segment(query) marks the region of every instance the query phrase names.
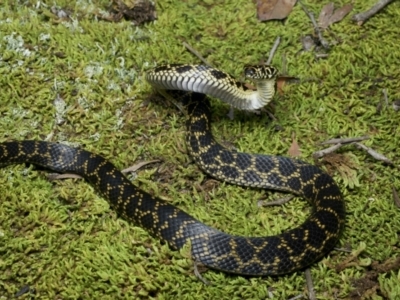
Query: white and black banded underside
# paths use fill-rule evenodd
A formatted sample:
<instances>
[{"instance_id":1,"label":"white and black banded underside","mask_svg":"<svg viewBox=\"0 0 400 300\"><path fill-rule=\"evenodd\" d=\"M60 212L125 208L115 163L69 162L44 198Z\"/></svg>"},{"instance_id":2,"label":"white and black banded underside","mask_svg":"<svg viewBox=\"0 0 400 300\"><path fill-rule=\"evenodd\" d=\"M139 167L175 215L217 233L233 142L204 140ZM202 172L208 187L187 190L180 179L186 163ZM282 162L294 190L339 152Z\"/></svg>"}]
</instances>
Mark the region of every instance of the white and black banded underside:
<instances>
[{"instance_id":1,"label":"white and black banded underside","mask_svg":"<svg viewBox=\"0 0 400 300\"><path fill-rule=\"evenodd\" d=\"M146 73L146 79L154 88L162 90L179 90L203 93L217 98L241 110L255 110L265 106L271 101L275 91L275 84L277 71L274 67L266 66L248 67L255 71L250 78L255 82L257 90L248 89L243 83L237 81L227 73L221 71L205 65L192 65L170 64L152 69Z\"/></svg>"}]
</instances>

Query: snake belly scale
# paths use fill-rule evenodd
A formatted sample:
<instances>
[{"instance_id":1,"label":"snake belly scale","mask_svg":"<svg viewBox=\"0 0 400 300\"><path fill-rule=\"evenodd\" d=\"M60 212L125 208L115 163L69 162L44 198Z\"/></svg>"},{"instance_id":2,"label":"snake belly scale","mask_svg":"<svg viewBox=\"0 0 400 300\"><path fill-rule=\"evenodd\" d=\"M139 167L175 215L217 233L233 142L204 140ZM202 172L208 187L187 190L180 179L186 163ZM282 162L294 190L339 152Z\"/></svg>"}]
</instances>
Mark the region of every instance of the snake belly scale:
<instances>
[{"instance_id":1,"label":"snake belly scale","mask_svg":"<svg viewBox=\"0 0 400 300\"><path fill-rule=\"evenodd\" d=\"M100 156L82 149L73 148L62 144L39 141L23 141L0 143L0 165L30 162L61 173L78 173L98 189L120 216L144 228L154 236L166 241L173 249L180 249L189 242L193 259L209 267L231 273L246 275L278 275L292 272L310 265L333 249L344 226L345 216L344 202L339 189L332 178L318 168L301 161L283 157L233 152L224 148L215 141L210 130L211 115L209 101L201 94L193 93L185 98L190 100L185 104L188 110L187 133L187 146L196 163L211 176L236 184L291 192L306 198L314 207L312 214L302 225L275 236L263 237L246 237L230 235L208 226L176 207L137 188L109 161Z\"/></svg>"}]
</instances>

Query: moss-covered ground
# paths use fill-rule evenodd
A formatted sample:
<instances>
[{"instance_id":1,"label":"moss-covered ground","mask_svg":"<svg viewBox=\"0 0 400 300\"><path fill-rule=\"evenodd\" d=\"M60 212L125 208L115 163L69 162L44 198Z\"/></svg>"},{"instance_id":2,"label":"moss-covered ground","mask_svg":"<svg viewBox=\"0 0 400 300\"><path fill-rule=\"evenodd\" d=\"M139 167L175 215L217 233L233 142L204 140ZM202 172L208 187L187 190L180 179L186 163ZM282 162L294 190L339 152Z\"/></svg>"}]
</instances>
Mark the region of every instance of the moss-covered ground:
<instances>
[{"instance_id":1,"label":"moss-covered ground","mask_svg":"<svg viewBox=\"0 0 400 300\"><path fill-rule=\"evenodd\" d=\"M301 158L313 164L312 153L323 148L320 143L330 138L371 136L363 143L391 159L396 166L384 164L353 146L342 147L338 152L333 167L320 160L321 166L332 174L343 192L347 207L347 225L337 247L351 249L353 253L335 250L310 268L318 299L357 299L355 290L369 299L400 299L400 273L395 261L400 255L400 212L393 202L392 188L400 189L399 163L400 112L393 110L392 102L400 98L400 52L399 48L400 2L395 1L361 27L353 23L348 15L342 22L333 25L323 34L332 46L327 58L317 59L314 52L301 52L301 37L313 33L313 27L301 7L297 4L287 21L257 22L253 1L157 1L158 21L136 27L125 21L110 23L95 17L107 10L108 1L83 0L75 1L10 1L0 0L0 141L32 139L65 142L104 155L122 169L140 162L158 159L159 163L146 166L129 177L141 188L178 206L209 225L231 233L245 235L270 235L298 225L309 215L309 205L299 198L281 207L257 208L257 200L279 198L282 194L238 187L218 182L204 175L190 159L184 143L185 128L183 115L170 104L151 100L152 90L142 77L146 69L164 63L199 63L198 59L181 45L184 40L203 54L211 64L240 78L242 66L266 58L277 36L282 40L272 63L280 69L285 61L287 74L300 78L300 83L286 85L282 94L276 96L273 102L274 121L267 114L255 115L236 111L234 121L226 117L229 106L213 100L214 123L213 130L218 140L245 152L287 155L294 133L302 152ZM183 253L173 251L142 229L119 218L89 184L79 179L49 181L45 171L29 166L19 165L0 168L0 299L10 299L18 293L21 299L285 299L307 293L303 271L279 277L249 278L209 270L201 275L214 285L206 286L194 274L192 261ZM61 20L50 12L55 2L58 7L72 10L71 19ZM355 1L353 13L367 10L376 0ZM308 0L302 2L317 15L325 2ZM388 101L384 100L382 89L387 89ZM335 1L338 7L346 1Z\"/></svg>"}]
</instances>

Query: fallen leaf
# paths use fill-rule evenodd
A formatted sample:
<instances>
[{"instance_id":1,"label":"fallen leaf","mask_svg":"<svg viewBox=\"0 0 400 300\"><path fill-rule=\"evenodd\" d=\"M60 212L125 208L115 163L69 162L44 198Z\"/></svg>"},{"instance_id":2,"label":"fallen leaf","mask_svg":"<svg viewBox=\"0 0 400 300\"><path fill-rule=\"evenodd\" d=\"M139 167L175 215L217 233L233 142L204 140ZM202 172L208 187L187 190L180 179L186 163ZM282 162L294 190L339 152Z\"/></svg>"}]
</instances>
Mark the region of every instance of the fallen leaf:
<instances>
[{"instance_id":1,"label":"fallen leaf","mask_svg":"<svg viewBox=\"0 0 400 300\"><path fill-rule=\"evenodd\" d=\"M293 132L292 137L292 143L288 151L288 155L292 157L299 157L301 154L300 148L295 137L295 135Z\"/></svg>"},{"instance_id":2,"label":"fallen leaf","mask_svg":"<svg viewBox=\"0 0 400 300\"><path fill-rule=\"evenodd\" d=\"M353 4L347 4L342 7L336 10L333 14L329 20L329 26L334 23L341 21L352 9L353 8Z\"/></svg>"},{"instance_id":3,"label":"fallen leaf","mask_svg":"<svg viewBox=\"0 0 400 300\"><path fill-rule=\"evenodd\" d=\"M327 28L329 25L329 20L332 15L334 11L334 4L335 3L331 2L327 4L321 9L321 11L318 20L319 26L322 28Z\"/></svg>"},{"instance_id":4,"label":"fallen leaf","mask_svg":"<svg viewBox=\"0 0 400 300\"><path fill-rule=\"evenodd\" d=\"M328 28L331 24L341 21L352 9L353 8L353 4L347 4L340 8L334 11L334 6L333 2L329 2L331 3L326 4L321 10L318 21L319 25L320 28L324 29Z\"/></svg>"},{"instance_id":5,"label":"fallen leaf","mask_svg":"<svg viewBox=\"0 0 400 300\"><path fill-rule=\"evenodd\" d=\"M297 0L257 0L257 16L260 21L265 21L275 19L283 19L287 17L291 11Z\"/></svg>"},{"instance_id":6,"label":"fallen leaf","mask_svg":"<svg viewBox=\"0 0 400 300\"><path fill-rule=\"evenodd\" d=\"M281 95L285 94L284 93L283 89L286 83L290 82L294 82L298 81L298 78L290 76L279 76L277 79L277 92Z\"/></svg>"}]
</instances>

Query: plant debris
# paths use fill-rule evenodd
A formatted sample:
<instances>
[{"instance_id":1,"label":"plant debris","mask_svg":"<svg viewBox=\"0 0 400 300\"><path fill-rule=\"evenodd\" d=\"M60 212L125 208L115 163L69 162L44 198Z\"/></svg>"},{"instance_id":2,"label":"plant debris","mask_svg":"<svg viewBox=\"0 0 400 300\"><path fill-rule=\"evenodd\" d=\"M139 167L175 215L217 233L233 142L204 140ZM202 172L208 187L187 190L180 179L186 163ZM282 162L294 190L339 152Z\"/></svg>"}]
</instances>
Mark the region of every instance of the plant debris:
<instances>
[{"instance_id":1,"label":"plant debris","mask_svg":"<svg viewBox=\"0 0 400 300\"><path fill-rule=\"evenodd\" d=\"M393 100L392 106L393 108L396 112L400 110L400 100L395 100L394 102Z\"/></svg>"},{"instance_id":2,"label":"plant debris","mask_svg":"<svg viewBox=\"0 0 400 300\"><path fill-rule=\"evenodd\" d=\"M389 295L387 295L385 290L381 288L379 281L379 274L386 274L392 272L397 272L400 268L400 259L399 257L395 259L391 258L387 260L382 263L376 262L372 262L371 267L372 270L367 272L366 275L361 278L356 279L352 280L352 284L355 289L349 295L349 299L355 299L353 300L364 299L372 299L371 296L378 294L384 296L384 299L390 299Z\"/></svg>"},{"instance_id":3,"label":"plant debris","mask_svg":"<svg viewBox=\"0 0 400 300\"><path fill-rule=\"evenodd\" d=\"M321 143L321 145L330 144L338 144L338 143L342 144L346 144L350 143L357 142L369 139L369 136L363 136L359 137L343 138L341 138L331 139Z\"/></svg>"},{"instance_id":4,"label":"plant debris","mask_svg":"<svg viewBox=\"0 0 400 300\"><path fill-rule=\"evenodd\" d=\"M386 157L383 155L374 150L373 149L366 146L360 143L353 143L355 144L357 148L364 150L370 155L377 160L379 160L391 165L394 165L394 163Z\"/></svg>"},{"instance_id":5,"label":"plant debris","mask_svg":"<svg viewBox=\"0 0 400 300\"><path fill-rule=\"evenodd\" d=\"M321 11L318 19L318 23L320 28L324 29L328 28L331 24L341 21L352 9L353 8L353 4L347 4L342 7L338 9L334 10L334 3L330 2L323 7Z\"/></svg>"},{"instance_id":6,"label":"plant debris","mask_svg":"<svg viewBox=\"0 0 400 300\"><path fill-rule=\"evenodd\" d=\"M329 43L324 39L322 35L322 31L319 27L316 21L313 13L309 11L308 10L304 4L301 3L303 2L299 2L302 7L304 11L310 19L314 27L314 30L316 34L318 37L319 41L323 48L328 49L329 49Z\"/></svg>"},{"instance_id":7,"label":"plant debris","mask_svg":"<svg viewBox=\"0 0 400 300\"><path fill-rule=\"evenodd\" d=\"M397 191L393 186L392 189L393 200L397 208L400 208L400 198Z\"/></svg>"},{"instance_id":8,"label":"plant debris","mask_svg":"<svg viewBox=\"0 0 400 300\"><path fill-rule=\"evenodd\" d=\"M357 24L361 26L361 25L371 17L377 13L388 4L394 1L392 0L380 0L370 9L364 12L354 15L352 18L353 21L357 22Z\"/></svg>"},{"instance_id":9,"label":"plant debris","mask_svg":"<svg viewBox=\"0 0 400 300\"><path fill-rule=\"evenodd\" d=\"M323 157L334 152L339 149L342 145L341 143L338 143L330 147L314 152L312 156L313 156L314 159L318 159Z\"/></svg>"},{"instance_id":10,"label":"plant debris","mask_svg":"<svg viewBox=\"0 0 400 300\"><path fill-rule=\"evenodd\" d=\"M264 21L276 19L285 19L289 15L293 8L297 0L257 0L257 16L260 21Z\"/></svg>"},{"instance_id":11,"label":"plant debris","mask_svg":"<svg viewBox=\"0 0 400 300\"><path fill-rule=\"evenodd\" d=\"M301 151L296 139L295 134L296 133L292 133L292 143L288 151L288 155L292 157L299 157L301 155Z\"/></svg>"},{"instance_id":12,"label":"plant debris","mask_svg":"<svg viewBox=\"0 0 400 300\"><path fill-rule=\"evenodd\" d=\"M105 20L112 22L119 22L123 18L132 21L134 25L139 25L145 22L157 20L157 16L154 3L148 0L113 0L109 10L110 16L100 16Z\"/></svg>"}]
</instances>

